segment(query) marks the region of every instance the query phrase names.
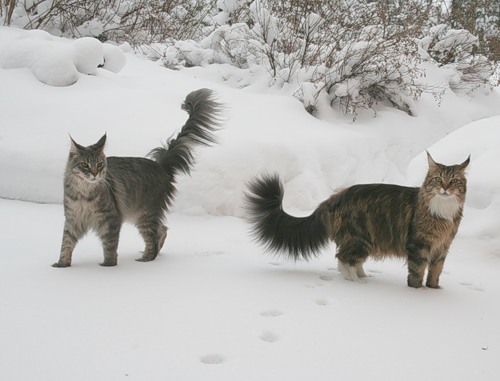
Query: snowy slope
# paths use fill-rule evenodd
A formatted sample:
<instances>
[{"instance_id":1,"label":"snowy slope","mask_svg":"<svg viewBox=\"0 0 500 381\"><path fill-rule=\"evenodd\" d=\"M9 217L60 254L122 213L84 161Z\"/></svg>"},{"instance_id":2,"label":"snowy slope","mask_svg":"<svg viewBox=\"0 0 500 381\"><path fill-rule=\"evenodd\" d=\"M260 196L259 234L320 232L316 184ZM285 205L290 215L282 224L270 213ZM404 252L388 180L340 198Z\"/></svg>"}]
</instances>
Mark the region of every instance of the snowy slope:
<instances>
[{"instance_id":1,"label":"snowy slope","mask_svg":"<svg viewBox=\"0 0 500 381\"><path fill-rule=\"evenodd\" d=\"M16 52L15 39L25 39L28 46L46 45L48 37L0 28L0 284L0 380L305 380L362 380L496 380L500 367L499 295L500 237L500 179L497 167L500 143L500 92L468 98L448 91L439 107L429 95L416 104L416 118L385 107L361 113L355 122L335 110L322 108L318 119L308 115L293 95L292 87L267 87L266 73L256 70L240 70L223 65L172 71L127 52L123 70L96 69L93 76L74 71L74 85L58 87L43 84L30 66L12 59L8 68L2 65L2 52ZM246 225L241 219L241 190L256 173L275 171L285 180L285 207L293 213L306 214L335 189L361 182L381 182L418 185L426 171L425 149L439 162L450 164L461 162L471 153L468 194L464 219L444 269L441 291L406 288L406 266L399 261L370 262L366 267L371 277L365 285L345 281L336 270L333 245L322 257L309 263L289 263L266 254L248 238ZM49 265L57 260L63 225L62 175L69 147L69 134L82 144L93 144L106 131L108 135L107 155L142 156L178 130L187 118L179 106L187 93L204 86L214 89L228 110L218 146L198 150L198 163L192 177L181 177L174 210L169 219L169 238L158 260L147 264L134 262L143 244L135 229L126 225L120 241L118 267L100 268L101 248L95 236L89 235L77 247L72 268L56 270ZM75 68L79 60L66 40L50 39ZM427 78L439 80L441 73L432 71Z\"/></svg>"}]
</instances>

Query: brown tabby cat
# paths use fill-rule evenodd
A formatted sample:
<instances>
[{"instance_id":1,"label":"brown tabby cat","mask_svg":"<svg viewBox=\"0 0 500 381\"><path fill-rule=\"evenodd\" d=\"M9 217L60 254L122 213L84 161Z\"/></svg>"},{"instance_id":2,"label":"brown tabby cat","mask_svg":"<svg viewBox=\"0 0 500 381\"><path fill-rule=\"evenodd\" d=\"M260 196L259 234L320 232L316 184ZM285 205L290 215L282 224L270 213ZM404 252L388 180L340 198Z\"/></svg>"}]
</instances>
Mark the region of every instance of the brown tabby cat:
<instances>
[{"instance_id":1,"label":"brown tabby cat","mask_svg":"<svg viewBox=\"0 0 500 381\"><path fill-rule=\"evenodd\" d=\"M426 287L439 288L439 279L448 250L457 232L462 216L467 184L464 172L470 161L470 157L461 164L449 166L437 163L427 154L429 169L421 188L382 184L356 185L339 192L320 204L310 216L301 218L293 217L284 212L282 206L284 191L278 176L263 176L252 181L245 196L249 221L252 225L255 238L270 250L286 253L295 260L302 258L307 260L316 255L332 239L337 246L338 269L347 280L357 281L366 276L362 266L369 255L379 260L391 256L406 258L408 265L407 286L418 288L423 286L424 272L428 270Z\"/></svg>"}]
</instances>

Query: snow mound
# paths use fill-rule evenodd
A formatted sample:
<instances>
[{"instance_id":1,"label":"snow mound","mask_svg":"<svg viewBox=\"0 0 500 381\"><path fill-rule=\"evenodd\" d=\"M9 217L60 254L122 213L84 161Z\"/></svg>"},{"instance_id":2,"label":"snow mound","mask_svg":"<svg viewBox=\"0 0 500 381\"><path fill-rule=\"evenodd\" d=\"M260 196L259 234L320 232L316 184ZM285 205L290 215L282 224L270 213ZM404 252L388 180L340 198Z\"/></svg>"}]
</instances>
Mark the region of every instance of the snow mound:
<instances>
[{"instance_id":1,"label":"snow mound","mask_svg":"<svg viewBox=\"0 0 500 381\"><path fill-rule=\"evenodd\" d=\"M78 73L73 62L72 51L63 44L55 41L54 38L47 33L36 30L34 34L30 32L23 34L11 33L7 35L14 37L7 41L5 40L0 43L0 67L4 69L27 68L34 74L37 79L43 83L53 86L68 86L73 84L77 81Z\"/></svg>"},{"instance_id":2,"label":"snow mound","mask_svg":"<svg viewBox=\"0 0 500 381\"><path fill-rule=\"evenodd\" d=\"M125 67L126 63L126 57L123 51L118 47L108 43L103 43L104 53L104 61L103 68L110 71L114 73L118 73Z\"/></svg>"},{"instance_id":3,"label":"snow mound","mask_svg":"<svg viewBox=\"0 0 500 381\"><path fill-rule=\"evenodd\" d=\"M77 69L80 73L92 75L96 74L97 68L104 64L104 49L102 43L97 39L89 37L85 37L75 40L73 43L76 53L75 62L74 62Z\"/></svg>"},{"instance_id":4,"label":"snow mound","mask_svg":"<svg viewBox=\"0 0 500 381\"><path fill-rule=\"evenodd\" d=\"M120 72L125 65L125 55L120 49L110 44L104 44L94 38L86 37L71 41L66 39L55 37L45 32L37 30L31 31L25 31L5 28L1 28L3 38L0 42L0 69L19 69L24 68L30 70L39 81L50 86L70 86L78 81L79 74L95 75L100 66L114 73Z\"/></svg>"}]
</instances>

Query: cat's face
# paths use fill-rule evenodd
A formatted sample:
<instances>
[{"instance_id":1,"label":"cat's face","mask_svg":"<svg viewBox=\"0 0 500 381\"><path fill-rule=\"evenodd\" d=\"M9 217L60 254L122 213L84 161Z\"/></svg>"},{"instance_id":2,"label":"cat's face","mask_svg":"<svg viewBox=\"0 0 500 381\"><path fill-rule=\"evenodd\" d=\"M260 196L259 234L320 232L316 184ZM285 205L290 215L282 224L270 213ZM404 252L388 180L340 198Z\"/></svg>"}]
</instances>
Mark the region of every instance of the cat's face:
<instances>
[{"instance_id":1,"label":"cat's face","mask_svg":"<svg viewBox=\"0 0 500 381\"><path fill-rule=\"evenodd\" d=\"M467 187L467 181L465 175L465 170L469 163L470 157L464 162L458 165L447 166L442 164L436 163L428 153L429 170L423 185L431 214L437 217L453 220L463 206Z\"/></svg>"},{"instance_id":2,"label":"cat's face","mask_svg":"<svg viewBox=\"0 0 500 381\"><path fill-rule=\"evenodd\" d=\"M86 147L81 146L72 139L71 140L72 147L71 145L69 164L72 174L78 178L92 184L96 183L104 179L106 172L106 158L103 152L106 139L106 135L104 135L98 142L93 145Z\"/></svg>"},{"instance_id":3,"label":"cat's face","mask_svg":"<svg viewBox=\"0 0 500 381\"><path fill-rule=\"evenodd\" d=\"M435 162L428 153L428 158L429 168L427 176L424 183L427 192L446 198L452 196L456 197L463 200L465 197L467 182L465 175L465 170L470 161L469 157L463 164L448 166L441 164Z\"/></svg>"}]
</instances>

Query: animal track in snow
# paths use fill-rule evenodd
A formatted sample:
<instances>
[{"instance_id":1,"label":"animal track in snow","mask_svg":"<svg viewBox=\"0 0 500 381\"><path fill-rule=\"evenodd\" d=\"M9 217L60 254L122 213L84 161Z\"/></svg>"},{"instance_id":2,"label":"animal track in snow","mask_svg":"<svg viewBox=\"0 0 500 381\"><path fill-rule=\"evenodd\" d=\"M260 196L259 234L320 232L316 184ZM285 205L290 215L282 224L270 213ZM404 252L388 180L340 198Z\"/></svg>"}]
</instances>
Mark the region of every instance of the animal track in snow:
<instances>
[{"instance_id":1,"label":"animal track in snow","mask_svg":"<svg viewBox=\"0 0 500 381\"><path fill-rule=\"evenodd\" d=\"M316 283L307 283L306 282L305 287L309 288L313 288L322 287L325 285L319 282Z\"/></svg>"},{"instance_id":2,"label":"animal track in snow","mask_svg":"<svg viewBox=\"0 0 500 381\"><path fill-rule=\"evenodd\" d=\"M271 331L267 330L264 330L260 337L261 340L269 343L273 343L279 340L280 338L281 337L277 334Z\"/></svg>"},{"instance_id":3,"label":"animal track in snow","mask_svg":"<svg viewBox=\"0 0 500 381\"><path fill-rule=\"evenodd\" d=\"M208 365L218 365L223 363L225 359L224 358L222 355L218 354L207 354L209 355L205 355L200 358L201 363Z\"/></svg>"},{"instance_id":4,"label":"animal track in snow","mask_svg":"<svg viewBox=\"0 0 500 381\"><path fill-rule=\"evenodd\" d=\"M225 254L223 251L216 251L212 252L200 252L195 254L195 255L203 257L217 256Z\"/></svg>"},{"instance_id":5,"label":"animal track in snow","mask_svg":"<svg viewBox=\"0 0 500 381\"><path fill-rule=\"evenodd\" d=\"M264 317L277 317L283 315L283 312L279 310L275 309L271 309L260 312L262 313L259 314Z\"/></svg>"},{"instance_id":6,"label":"animal track in snow","mask_svg":"<svg viewBox=\"0 0 500 381\"><path fill-rule=\"evenodd\" d=\"M277 267L283 266L283 263L277 262L269 262L269 265Z\"/></svg>"},{"instance_id":7,"label":"animal track in snow","mask_svg":"<svg viewBox=\"0 0 500 381\"><path fill-rule=\"evenodd\" d=\"M320 275L319 278L320 279L324 281L332 281L334 277L331 275Z\"/></svg>"},{"instance_id":8,"label":"animal track in snow","mask_svg":"<svg viewBox=\"0 0 500 381\"><path fill-rule=\"evenodd\" d=\"M316 299L316 304L320 306L326 306L330 304L330 301L326 298L320 298Z\"/></svg>"},{"instance_id":9,"label":"animal track in snow","mask_svg":"<svg viewBox=\"0 0 500 381\"><path fill-rule=\"evenodd\" d=\"M472 290L481 292L486 290L483 287L474 285L473 283L465 282L460 282L460 285L464 286Z\"/></svg>"}]
</instances>

